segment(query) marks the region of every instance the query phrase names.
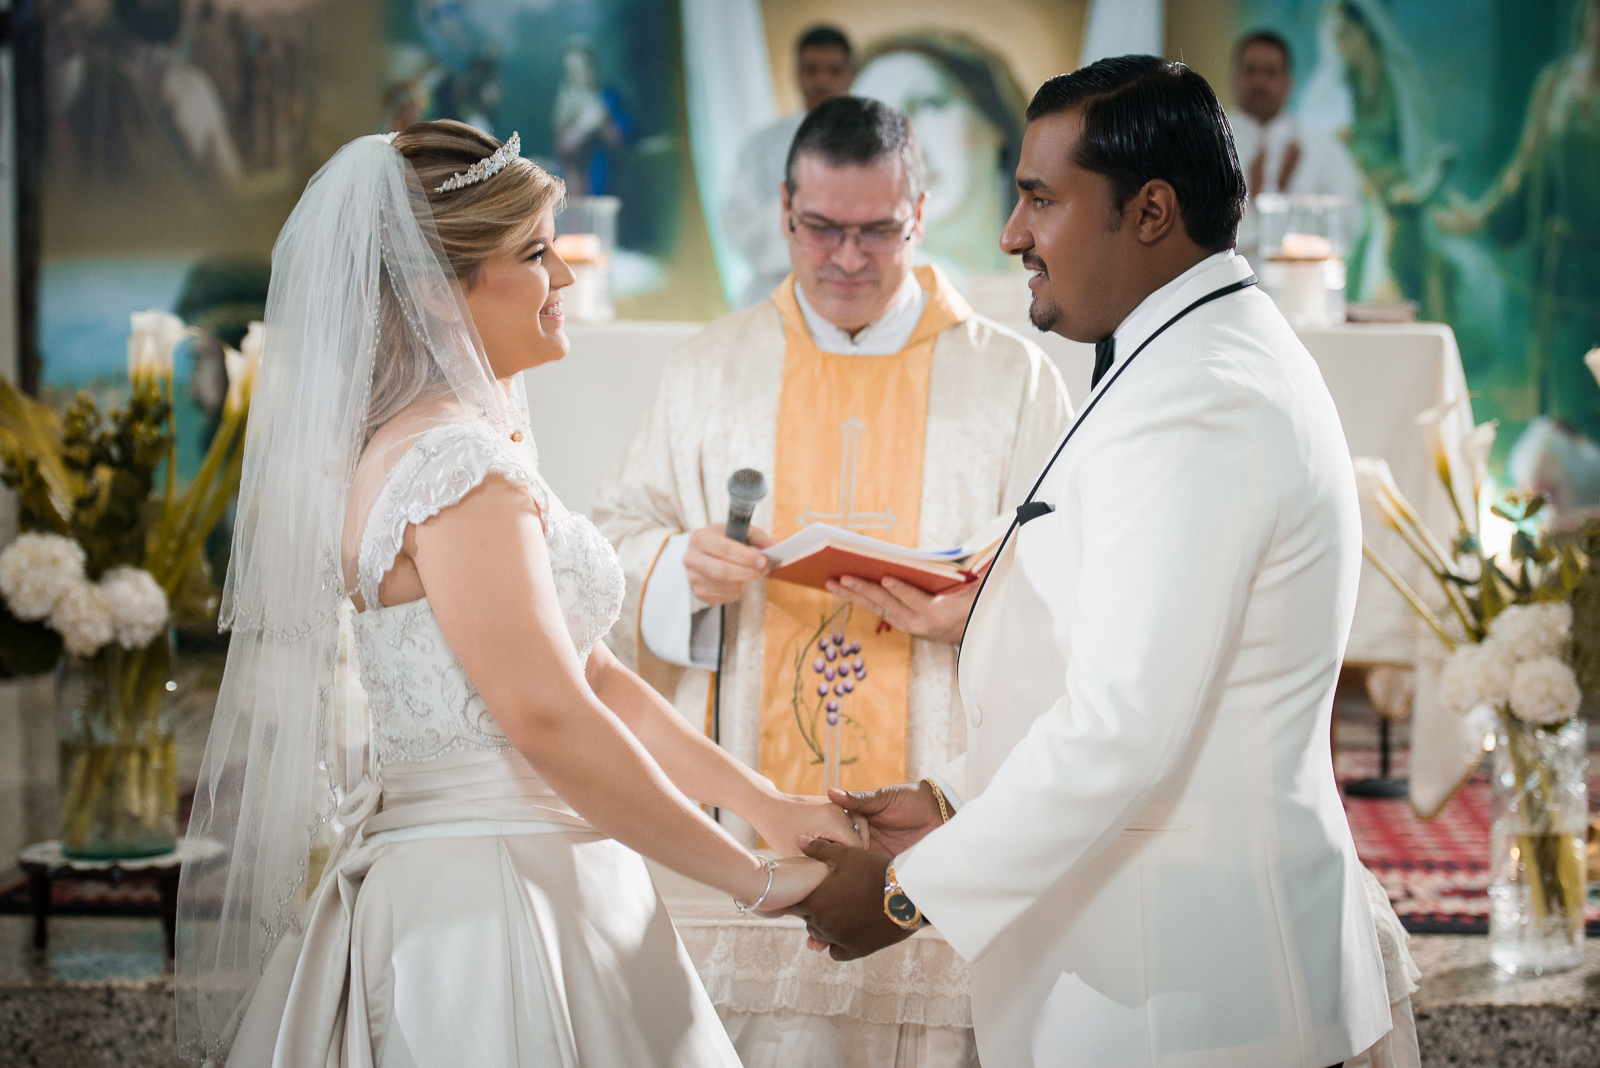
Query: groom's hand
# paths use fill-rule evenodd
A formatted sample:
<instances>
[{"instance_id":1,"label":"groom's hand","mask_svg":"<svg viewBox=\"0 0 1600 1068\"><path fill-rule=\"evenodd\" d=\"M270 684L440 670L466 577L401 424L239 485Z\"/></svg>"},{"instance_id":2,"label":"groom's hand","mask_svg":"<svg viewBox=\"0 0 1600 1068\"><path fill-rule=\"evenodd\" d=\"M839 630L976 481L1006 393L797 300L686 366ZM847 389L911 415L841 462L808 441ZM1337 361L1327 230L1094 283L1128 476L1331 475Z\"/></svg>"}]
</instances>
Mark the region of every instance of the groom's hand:
<instances>
[{"instance_id":1,"label":"groom's hand","mask_svg":"<svg viewBox=\"0 0 1600 1068\"><path fill-rule=\"evenodd\" d=\"M873 791L861 792L830 789L827 798L854 817L866 816L870 850L890 859L910 848L943 823L940 809L931 785L925 781L887 786Z\"/></svg>"},{"instance_id":2,"label":"groom's hand","mask_svg":"<svg viewBox=\"0 0 1600 1068\"><path fill-rule=\"evenodd\" d=\"M903 940L913 933L890 920L884 909L884 892L889 859L869 851L818 839L807 842L803 848L808 857L825 862L831 871L812 894L788 911L805 919L811 948L818 949L825 942L834 961L855 960Z\"/></svg>"}]
</instances>

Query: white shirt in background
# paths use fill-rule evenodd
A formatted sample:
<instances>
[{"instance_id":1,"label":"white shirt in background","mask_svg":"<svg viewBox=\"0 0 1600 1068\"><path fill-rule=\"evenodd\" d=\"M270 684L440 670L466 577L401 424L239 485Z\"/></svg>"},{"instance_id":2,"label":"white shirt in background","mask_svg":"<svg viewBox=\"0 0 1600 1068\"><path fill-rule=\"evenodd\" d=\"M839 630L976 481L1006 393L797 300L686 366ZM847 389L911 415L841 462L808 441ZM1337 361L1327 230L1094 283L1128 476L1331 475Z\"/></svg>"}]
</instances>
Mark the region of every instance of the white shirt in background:
<instances>
[{"instance_id":1,"label":"white shirt in background","mask_svg":"<svg viewBox=\"0 0 1600 1068\"><path fill-rule=\"evenodd\" d=\"M784 181L788 151L804 117L804 111L780 119L750 135L741 150L723 207L723 228L732 246L751 263L755 274L738 303L738 308L748 307L766 299L790 270L788 247L783 228L780 187Z\"/></svg>"},{"instance_id":2,"label":"white shirt in background","mask_svg":"<svg viewBox=\"0 0 1600 1068\"><path fill-rule=\"evenodd\" d=\"M1264 124L1243 111L1229 114L1239 163L1248 180L1257 156L1264 154L1262 187L1251 189L1237 244L1239 252L1254 261L1258 248L1258 221L1253 200L1258 193L1321 194L1343 196L1350 202L1345 239L1347 249L1356 236L1355 226L1360 218L1361 190L1360 174L1347 148L1334 137L1321 131L1306 128L1290 113L1285 110ZM1294 167L1285 174L1289 145L1299 144L1299 157Z\"/></svg>"}]
</instances>

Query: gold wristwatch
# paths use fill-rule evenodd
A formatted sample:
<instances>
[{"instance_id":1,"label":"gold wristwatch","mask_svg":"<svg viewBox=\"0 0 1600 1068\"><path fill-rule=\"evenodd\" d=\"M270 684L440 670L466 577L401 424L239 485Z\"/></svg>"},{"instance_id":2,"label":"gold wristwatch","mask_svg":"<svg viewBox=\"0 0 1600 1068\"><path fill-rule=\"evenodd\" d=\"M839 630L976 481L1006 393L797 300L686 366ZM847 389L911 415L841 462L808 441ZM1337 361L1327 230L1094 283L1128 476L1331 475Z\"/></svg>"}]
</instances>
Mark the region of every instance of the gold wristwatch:
<instances>
[{"instance_id":1,"label":"gold wristwatch","mask_svg":"<svg viewBox=\"0 0 1600 1068\"><path fill-rule=\"evenodd\" d=\"M908 897L899 884L892 864L888 867L884 898L884 910L889 919L902 929L913 930L929 925L929 921L923 916L919 909Z\"/></svg>"}]
</instances>

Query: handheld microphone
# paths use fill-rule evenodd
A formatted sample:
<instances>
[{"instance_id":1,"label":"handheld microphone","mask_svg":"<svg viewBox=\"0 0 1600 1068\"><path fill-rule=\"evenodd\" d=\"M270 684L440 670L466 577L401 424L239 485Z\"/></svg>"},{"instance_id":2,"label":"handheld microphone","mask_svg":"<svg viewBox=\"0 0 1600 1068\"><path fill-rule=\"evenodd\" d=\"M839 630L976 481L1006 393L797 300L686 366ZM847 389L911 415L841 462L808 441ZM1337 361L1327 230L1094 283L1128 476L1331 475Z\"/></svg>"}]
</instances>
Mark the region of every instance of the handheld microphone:
<instances>
[{"instance_id":1,"label":"handheld microphone","mask_svg":"<svg viewBox=\"0 0 1600 1068\"><path fill-rule=\"evenodd\" d=\"M734 472L728 479L729 509L724 535L731 540L743 543L747 542L751 518L758 503L766 496L767 486L762 472L749 468L743 468ZM712 698L711 739L720 746L720 700L726 630L726 608L719 609L717 661L716 671L711 680ZM712 819L720 822L720 809L712 808Z\"/></svg>"},{"instance_id":2,"label":"handheld microphone","mask_svg":"<svg viewBox=\"0 0 1600 1068\"><path fill-rule=\"evenodd\" d=\"M728 479L729 509L724 535L731 540L743 543L747 541L751 518L756 507L766 495L767 487L762 472L749 468L743 468L734 472Z\"/></svg>"}]
</instances>

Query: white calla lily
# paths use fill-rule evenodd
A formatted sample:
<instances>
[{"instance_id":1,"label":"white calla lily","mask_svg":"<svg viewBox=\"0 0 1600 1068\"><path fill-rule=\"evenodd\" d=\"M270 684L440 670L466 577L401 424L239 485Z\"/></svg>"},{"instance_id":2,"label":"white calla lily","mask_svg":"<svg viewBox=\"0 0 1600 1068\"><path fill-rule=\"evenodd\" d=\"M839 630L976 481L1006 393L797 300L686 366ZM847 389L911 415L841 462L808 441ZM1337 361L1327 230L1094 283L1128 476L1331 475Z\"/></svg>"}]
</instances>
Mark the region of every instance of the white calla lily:
<instances>
[{"instance_id":1,"label":"white calla lily","mask_svg":"<svg viewBox=\"0 0 1600 1068\"><path fill-rule=\"evenodd\" d=\"M250 393L264 348L264 324L258 320L250 323L239 350L228 347L224 348L224 360L228 383L228 390L224 408L228 412L239 411L248 406Z\"/></svg>"},{"instance_id":2,"label":"white calla lily","mask_svg":"<svg viewBox=\"0 0 1600 1068\"><path fill-rule=\"evenodd\" d=\"M127 347L129 379L137 383L168 378L173 374L174 350L191 332L182 319L168 312L152 309L142 312L131 313L130 320L131 327Z\"/></svg>"}]
</instances>

